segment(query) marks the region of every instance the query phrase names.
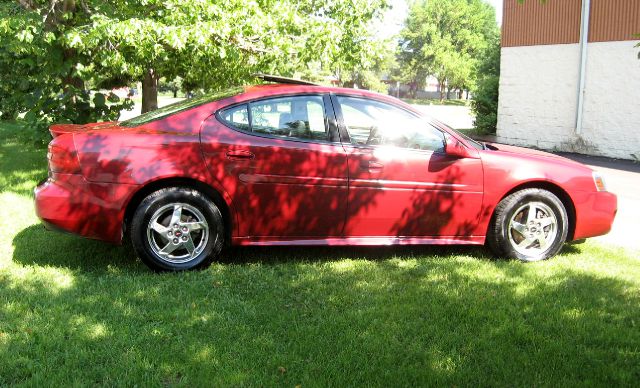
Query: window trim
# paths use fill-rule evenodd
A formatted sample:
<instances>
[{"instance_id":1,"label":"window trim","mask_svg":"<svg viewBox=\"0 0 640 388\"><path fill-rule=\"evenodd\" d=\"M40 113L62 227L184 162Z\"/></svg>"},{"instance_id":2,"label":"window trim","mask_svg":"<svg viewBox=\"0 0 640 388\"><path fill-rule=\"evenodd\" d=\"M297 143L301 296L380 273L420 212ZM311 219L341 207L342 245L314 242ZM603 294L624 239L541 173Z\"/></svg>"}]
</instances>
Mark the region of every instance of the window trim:
<instances>
[{"instance_id":1,"label":"window trim","mask_svg":"<svg viewBox=\"0 0 640 388\"><path fill-rule=\"evenodd\" d=\"M261 97L227 105L215 111L214 115L218 122L219 122L228 128L241 133L253 136L264 138L315 144L338 145L341 143L335 118L335 112L331 104L329 93L287 93ZM322 97L322 103L325 127L327 130L330 138L336 139L334 140L304 139L292 137L272 135L252 131L252 124L251 105L263 101L292 97ZM236 127L222 117L222 113L227 110L242 105L247 106L250 132Z\"/></svg>"},{"instance_id":2,"label":"window trim","mask_svg":"<svg viewBox=\"0 0 640 388\"><path fill-rule=\"evenodd\" d=\"M373 101L377 103L383 104L402 110L419 119L423 117L410 110L398 105L376 99L366 97L359 95L353 95L345 93L331 93L331 100L337 119L341 141L344 146L349 146L359 148L375 149L376 148L385 147L385 145L363 144L357 144L351 143L347 127L346 127L342 110L338 97L342 97L353 98L368 101ZM444 142L442 151L434 150L426 150L411 148L398 147L405 151L433 154L446 154ZM428 122L424 122L443 135L443 143L446 139L447 132Z\"/></svg>"}]
</instances>

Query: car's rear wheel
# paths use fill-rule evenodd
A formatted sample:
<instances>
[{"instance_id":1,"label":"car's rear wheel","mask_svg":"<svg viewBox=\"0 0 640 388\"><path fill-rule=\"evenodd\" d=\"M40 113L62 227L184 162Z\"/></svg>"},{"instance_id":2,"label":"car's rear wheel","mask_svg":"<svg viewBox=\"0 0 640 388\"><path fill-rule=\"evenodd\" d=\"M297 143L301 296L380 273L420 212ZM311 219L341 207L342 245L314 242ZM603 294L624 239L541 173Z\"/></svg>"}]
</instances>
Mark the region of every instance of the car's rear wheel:
<instances>
[{"instance_id":1,"label":"car's rear wheel","mask_svg":"<svg viewBox=\"0 0 640 388\"><path fill-rule=\"evenodd\" d=\"M487 236L487 242L491 249L499 256L504 256L525 261L539 261L552 257L560 251L567 237L568 229L568 219L566 209L558 197L552 193L542 189L532 188L518 191L504 198L497 206Z\"/></svg>"},{"instance_id":2,"label":"car's rear wheel","mask_svg":"<svg viewBox=\"0 0 640 388\"><path fill-rule=\"evenodd\" d=\"M167 271L178 271L206 267L219 253L222 248L223 240L223 221L221 213L214 203L196 190L185 188L174 187L159 190L146 197L140 204L134 214L131 224L131 240L136 252L144 263L154 270Z\"/></svg>"}]
</instances>

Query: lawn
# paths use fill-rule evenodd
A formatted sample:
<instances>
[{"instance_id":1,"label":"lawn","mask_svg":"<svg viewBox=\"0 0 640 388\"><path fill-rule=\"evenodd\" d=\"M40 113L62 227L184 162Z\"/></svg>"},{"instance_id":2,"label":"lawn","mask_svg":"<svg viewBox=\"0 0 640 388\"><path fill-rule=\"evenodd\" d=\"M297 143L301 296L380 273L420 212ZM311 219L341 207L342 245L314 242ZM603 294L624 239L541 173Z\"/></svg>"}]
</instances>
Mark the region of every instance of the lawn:
<instances>
[{"instance_id":1,"label":"lawn","mask_svg":"<svg viewBox=\"0 0 640 388\"><path fill-rule=\"evenodd\" d=\"M568 246L560 256L545 262L529 264L493 259L482 249L429 247L381 248L283 248L237 249L224 253L222 260L205 271L175 274L152 274L128 249L43 230L34 214L31 190L46 175L45 150L28 147L14 138L20 127L0 124L0 294L0 385L59 386L66 385L299 386L379 386L470 385L492 386L637 385L640 380L640 260L638 253L591 244Z\"/></svg>"}]
</instances>

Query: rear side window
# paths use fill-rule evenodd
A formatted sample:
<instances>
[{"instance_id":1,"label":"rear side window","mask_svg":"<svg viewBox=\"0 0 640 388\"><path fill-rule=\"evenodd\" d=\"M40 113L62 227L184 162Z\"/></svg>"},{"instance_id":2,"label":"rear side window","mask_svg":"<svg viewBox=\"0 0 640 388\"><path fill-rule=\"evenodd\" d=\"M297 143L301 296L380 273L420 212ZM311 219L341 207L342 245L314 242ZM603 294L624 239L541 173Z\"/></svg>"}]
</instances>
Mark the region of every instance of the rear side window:
<instances>
[{"instance_id":1,"label":"rear side window","mask_svg":"<svg viewBox=\"0 0 640 388\"><path fill-rule=\"evenodd\" d=\"M234 107L224 110L220 115L221 119L230 125L241 130L246 131L250 131L248 111L247 105L242 105Z\"/></svg>"},{"instance_id":2,"label":"rear side window","mask_svg":"<svg viewBox=\"0 0 640 388\"><path fill-rule=\"evenodd\" d=\"M325 119L324 105L322 96L295 96L293 97L284 97L262 100L243 105L232 107L219 112L219 117L229 125L238 129L258 134L297 139L320 141L330 141L328 126Z\"/></svg>"}]
</instances>

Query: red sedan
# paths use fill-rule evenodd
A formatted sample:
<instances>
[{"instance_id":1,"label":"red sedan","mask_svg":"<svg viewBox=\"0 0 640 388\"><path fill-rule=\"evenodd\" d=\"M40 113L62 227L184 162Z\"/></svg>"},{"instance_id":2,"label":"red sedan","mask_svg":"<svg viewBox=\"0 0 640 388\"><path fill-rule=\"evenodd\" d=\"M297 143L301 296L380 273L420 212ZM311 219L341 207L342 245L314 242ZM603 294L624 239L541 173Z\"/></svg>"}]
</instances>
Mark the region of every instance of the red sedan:
<instances>
[{"instance_id":1,"label":"red sedan","mask_svg":"<svg viewBox=\"0 0 640 388\"><path fill-rule=\"evenodd\" d=\"M126 121L83 125L53 125L50 130L54 138L49 145L49 178L34 190L37 213L47 227L114 243L129 237L140 259L157 270L184 270L208 265L225 245L378 245L401 244L488 244L497 255L528 261L543 260L556 254L565 242L605 234L610 230L617 208L617 196L607 191L602 177L584 165L548 153L504 145L478 143L436 121L426 118L412 107L392 97L361 90L317 86L291 82L234 89L180 102Z\"/></svg>"}]
</instances>

